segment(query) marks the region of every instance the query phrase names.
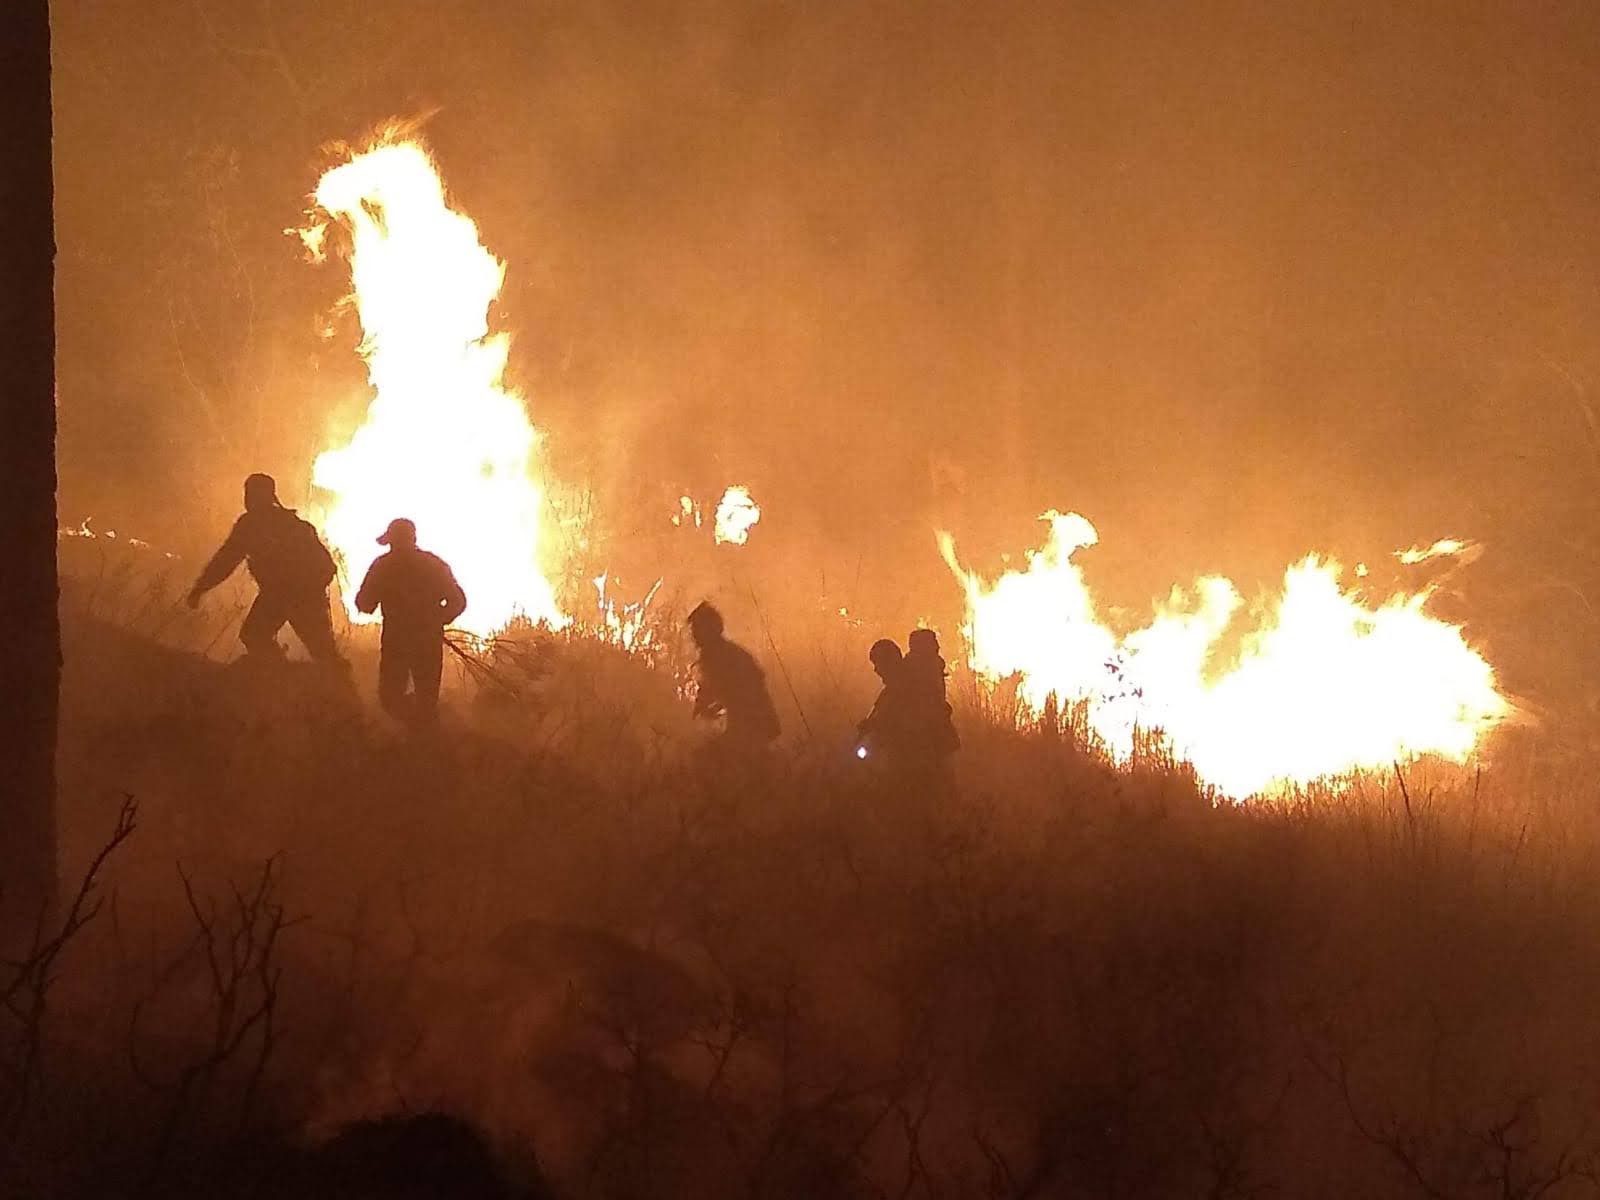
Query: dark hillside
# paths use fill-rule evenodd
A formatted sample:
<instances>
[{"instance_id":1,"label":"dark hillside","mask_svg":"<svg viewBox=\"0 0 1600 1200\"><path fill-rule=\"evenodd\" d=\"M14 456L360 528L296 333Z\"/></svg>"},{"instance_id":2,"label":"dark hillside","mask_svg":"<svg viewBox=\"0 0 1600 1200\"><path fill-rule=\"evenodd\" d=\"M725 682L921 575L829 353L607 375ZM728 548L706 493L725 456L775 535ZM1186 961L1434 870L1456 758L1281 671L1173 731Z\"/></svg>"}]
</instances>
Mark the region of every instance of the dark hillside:
<instances>
[{"instance_id":1,"label":"dark hillside","mask_svg":"<svg viewBox=\"0 0 1600 1200\"><path fill-rule=\"evenodd\" d=\"M549 639L522 698L474 699L470 680L456 680L446 737L413 745L305 664L261 675L76 617L69 621L63 774L71 829L108 829L122 790L138 792L138 825L101 882L113 901L68 947L48 1018L43 1097L14 1144L30 1163L67 1135L92 1148L46 1179L57 1193L133 1169L191 1195L282 1164L351 1123L437 1109L479 1128L510 1175L567 1196L1181 1196L1587 1195L1595 1143L1589 1098L1600 1042L1586 1035L1600 963L1590 931L1600 913L1593 830L1576 793L1524 796L1512 751L1477 781L1419 764L1400 789L1376 779L1270 806L1212 808L1159 756L1128 772L1111 772L1064 735L1016 734L965 711L966 748L950 788L905 788L799 741L764 770L720 776L694 751L669 677L584 639ZM92 851L69 846L69 874Z\"/></svg>"}]
</instances>

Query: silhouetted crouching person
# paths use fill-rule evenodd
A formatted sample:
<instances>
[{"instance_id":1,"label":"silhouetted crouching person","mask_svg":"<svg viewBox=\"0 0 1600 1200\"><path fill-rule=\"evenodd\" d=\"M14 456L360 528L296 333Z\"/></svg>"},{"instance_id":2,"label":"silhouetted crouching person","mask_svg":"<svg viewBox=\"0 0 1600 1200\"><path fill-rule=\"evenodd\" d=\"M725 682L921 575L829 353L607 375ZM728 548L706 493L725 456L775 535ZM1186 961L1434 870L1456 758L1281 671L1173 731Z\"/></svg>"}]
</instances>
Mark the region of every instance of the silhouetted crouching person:
<instances>
[{"instance_id":1,"label":"silhouetted crouching person","mask_svg":"<svg viewBox=\"0 0 1600 1200\"><path fill-rule=\"evenodd\" d=\"M725 637L722 615L708 603L702 602L689 615L686 622L699 652L697 668L698 686L693 715L710 720L722 715L726 720L721 742L730 749L755 752L767 747L780 733L780 724L760 667L751 654Z\"/></svg>"},{"instance_id":2,"label":"silhouetted crouching person","mask_svg":"<svg viewBox=\"0 0 1600 1200\"><path fill-rule=\"evenodd\" d=\"M202 596L226 580L243 561L259 587L258 595L241 626L239 638L249 655L282 655L276 635L285 623L290 624L312 658L321 661L340 661L331 628L327 590L335 574L334 560L311 524L280 504L272 477L260 473L249 475L244 484L244 512L236 521L228 537L207 564L186 597L189 608L197 607Z\"/></svg>"},{"instance_id":3,"label":"silhouetted crouching person","mask_svg":"<svg viewBox=\"0 0 1600 1200\"><path fill-rule=\"evenodd\" d=\"M441 558L417 547L415 524L407 518L394 519L377 541L390 550L374 561L356 595L356 609L369 614L381 607L383 618L378 690L380 702L390 714L408 723L425 724L435 721L442 670L444 629L466 609L467 600L450 567Z\"/></svg>"}]
</instances>

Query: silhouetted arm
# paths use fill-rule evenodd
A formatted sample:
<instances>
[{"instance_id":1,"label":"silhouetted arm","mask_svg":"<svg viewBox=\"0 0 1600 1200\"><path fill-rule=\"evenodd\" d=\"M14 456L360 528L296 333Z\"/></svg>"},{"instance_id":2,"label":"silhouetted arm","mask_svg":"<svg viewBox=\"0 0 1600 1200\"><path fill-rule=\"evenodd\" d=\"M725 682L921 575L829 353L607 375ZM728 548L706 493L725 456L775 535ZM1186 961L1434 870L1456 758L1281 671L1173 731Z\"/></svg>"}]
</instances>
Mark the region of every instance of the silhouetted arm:
<instances>
[{"instance_id":1,"label":"silhouetted arm","mask_svg":"<svg viewBox=\"0 0 1600 1200\"><path fill-rule=\"evenodd\" d=\"M443 568L443 577L444 587L442 599L442 616L444 625L448 625L461 615L467 605L467 600L464 592L447 564Z\"/></svg>"},{"instance_id":2,"label":"silhouetted arm","mask_svg":"<svg viewBox=\"0 0 1600 1200\"><path fill-rule=\"evenodd\" d=\"M198 602L200 596L225 581L247 556L246 540L242 530L243 518L236 522L229 535L207 563L189 593L190 605Z\"/></svg>"},{"instance_id":3,"label":"silhouetted arm","mask_svg":"<svg viewBox=\"0 0 1600 1200\"><path fill-rule=\"evenodd\" d=\"M381 573L380 568L383 558L381 557L371 564L355 597L355 604L358 611L367 614L373 613L382 599L379 593Z\"/></svg>"},{"instance_id":4,"label":"silhouetted arm","mask_svg":"<svg viewBox=\"0 0 1600 1200\"><path fill-rule=\"evenodd\" d=\"M885 691L881 691L868 715L857 724L858 735L864 736L869 733L878 732L882 723L880 709L883 704Z\"/></svg>"},{"instance_id":5,"label":"silhouetted arm","mask_svg":"<svg viewBox=\"0 0 1600 1200\"><path fill-rule=\"evenodd\" d=\"M694 717L714 718L724 711L725 705L717 690L712 684L702 662L698 673L698 681L693 712Z\"/></svg>"}]
</instances>

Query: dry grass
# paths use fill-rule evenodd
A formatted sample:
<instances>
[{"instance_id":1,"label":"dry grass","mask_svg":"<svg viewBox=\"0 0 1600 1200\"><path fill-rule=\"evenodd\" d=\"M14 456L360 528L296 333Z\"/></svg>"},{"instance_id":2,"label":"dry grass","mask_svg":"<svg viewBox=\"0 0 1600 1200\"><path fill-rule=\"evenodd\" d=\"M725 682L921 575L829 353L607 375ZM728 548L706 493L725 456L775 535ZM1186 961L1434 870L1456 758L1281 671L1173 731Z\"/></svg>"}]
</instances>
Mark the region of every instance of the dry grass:
<instances>
[{"instance_id":1,"label":"dry grass","mask_svg":"<svg viewBox=\"0 0 1600 1200\"><path fill-rule=\"evenodd\" d=\"M950 787L908 787L860 770L844 751L861 694L840 697L838 658L786 656L794 693L809 722L765 768L723 776L701 755L675 686L670 643L657 670L581 637L505 647L486 664L495 681L456 679L445 737L414 744L302 667L261 674L207 662L105 622L70 621L63 758L68 869L89 860L126 790L139 795L141 829L113 859L114 901L64 952L41 1064L40 1103L10 1148L41 1196L136 1177L175 1194L246 1194L246 1183L310 1170L309 1146L364 1118L444 1110L485 1131L514 1179L565 1196L1562 1196L1596 1191L1592 1083L1600 1068L1590 1013L1600 967L1600 836L1586 777L1554 778L1532 742L1504 745L1482 776L1418 765L1403 778L1369 778L1245 808L1213 807L1187 774L1151 750L1132 771L1110 771L1065 727L1021 732L969 695L960 702L964 747ZM367 647L351 642L359 679L371 674Z\"/></svg>"}]
</instances>

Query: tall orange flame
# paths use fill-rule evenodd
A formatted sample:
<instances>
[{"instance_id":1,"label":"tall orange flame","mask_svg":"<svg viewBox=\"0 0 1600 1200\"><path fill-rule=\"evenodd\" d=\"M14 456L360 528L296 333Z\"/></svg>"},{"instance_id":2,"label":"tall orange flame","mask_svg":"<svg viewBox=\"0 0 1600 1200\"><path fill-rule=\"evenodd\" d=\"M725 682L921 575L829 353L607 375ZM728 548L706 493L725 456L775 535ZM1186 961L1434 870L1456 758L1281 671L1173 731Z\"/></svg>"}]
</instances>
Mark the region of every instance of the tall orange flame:
<instances>
[{"instance_id":1,"label":"tall orange flame","mask_svg":"<svg viewBox=\"0 0 1600 1200\"><path fill-rule=\"evenodd\" d=\"M313 483L329 493L324 522L328 539L343 559L348 583L358 581L378 551L374 539L394 516L413 518L423 544L451 562L470 602L459 624L470 632L489 635L519 616L560 626L566 622L541 564L544 493L534 468L537 437L523 399L502 382L510 343L507 333L490 331L489 310L499 294L506 268L483 246L473 220L449 207L439 172L427 151L414 139L383 140L323 174L314 194L317 220L300 233L312 258L322 261L330 221L347 229L353 298L364 335L358 351L367 362L373 393L364 421L345 444L327 448L314 462Z\"/></svg>"},{"instance_id":2,"label":"tall orange flame","mask_svg":"<svg viewBox=\"0 0 1600 1200\"><path fill-rule=\"evenodd\" d=\"M969 665L991 683L1017 675L1019 700L1034 715L1050 700L1085 704L1090 728L1118 761L1132 754L1136 730L1161 731L1204 781L1237 798L1427 753L1465 762L1487 730L1510 714L1511 706L1497 689L1492 668L1456 628L1424 612L1430 591L1397 595L1375 608L1339 586L1340 566L1311 555L1286 570L1281 592L1258 612L1248 613L1237 588L1226 578L1205 576L1159 605L1150 624L1120 636L1103 624L1073 554L1098 540L1093 525L1079 514L1051 512L1045 546L1028 552L1026 566L988 582L960 565L949 533L938 534L941 551L966 593ZM1237 653L1223 655L1223 637L1237 637Z\"/></svg>"}]
</instances>

